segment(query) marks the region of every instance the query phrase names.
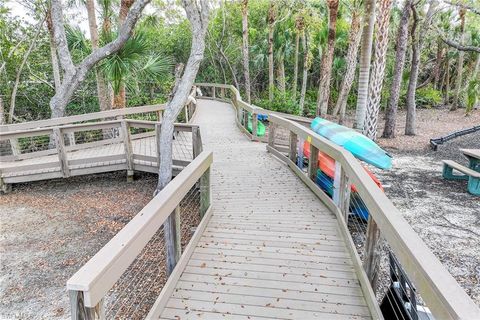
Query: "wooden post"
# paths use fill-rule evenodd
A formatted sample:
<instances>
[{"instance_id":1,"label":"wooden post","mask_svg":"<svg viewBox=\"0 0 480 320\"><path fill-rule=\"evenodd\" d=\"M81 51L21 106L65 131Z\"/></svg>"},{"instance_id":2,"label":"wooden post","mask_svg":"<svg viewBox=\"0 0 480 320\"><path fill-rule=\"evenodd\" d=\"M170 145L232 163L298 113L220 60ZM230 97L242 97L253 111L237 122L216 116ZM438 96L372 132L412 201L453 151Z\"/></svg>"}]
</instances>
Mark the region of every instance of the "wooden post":
<instances>
[{"instance_id":1,"label":"wooden post","mask_svg":"<svg viewBox=\"0 0 480 320\"><path fill-rule=\"evenodd\" d=\"M179 236L180 230L180 221L177 224L177 212L178 214L178 220L180 220L179 214L179 208L177 207L167 218L163 226L164 230L164 234L166 249L166 262L167 276L169 276L173 271L178 261L177 258L181 257L181 244L179 241L181 234ZM180 252L178 251L180 247Z\"/></svg>"},{"instance_id":2,"label":"wooden post","mask_svg":"<svg viewBox=\"0 0 480 320\"><path fill-rule=\"evenodd\" d=\"M162 121L163 115L162 110L159 110L156 112L157 116L157 121L160 122Z\"/></svg>"},{"instance_id":3,"label":"wooden post","mask_svg":"<svg viewBox=\"0 0 480 320\"><path fill-rule=\"evenodd\" d=\"M60 128L59 127L55 127L54 129L53 127L53 135L57 151L61 169L63 177L65 178L70 176L70 172L68 166L68 162L67 155L65 149L65 144L63 134Z\"/></svg>"},{"instance_id":4,"label":"wooden post","mask_svg":"<svg viewBox=\"0 0 480 320\"><path fill-rule=\"evenodd\" d=\"M190 104L188 104L187 105L186 104L184 108L185 116L185 120L187 124L189 121L189 113L188 106Z\"/></svg>"},{"instance_id":5,"label":"wooden post","mask_svg":"<svg viewBox=\"0 0 480 320\"><path fill-rule=\"evenodd\" d=\"M277 125L276 123L271 122L269 123L268 140L268 145L273 148L275 148L275 133Z\"/></svg>"},{"instance_id":6,"label":"wooden post","mask_svg":"<svg viewBox=\"0 0 480 320\"><path fill-rule=\"evenodd\" d=\"M248 111L244 109L243 110L243 120L244 124L243 124L245 129L248 131Z\"/></svg>"},{"instance_id":7,"label":"wooden post","mask_svg":"<svg viewBox=\"0 0 480 320\"><path fill-rule=\"evenodd\" d=\"M76 143L75 139L75 135L74 132L71 132L67 134L68 139L69 143L69 146L74 146Z\"/></svg>"},{"instance_id":8,"label":"wooden post","mask_svg":"<svg viewBox=\"0 0 480 320\"><path fill-rule=\"evenodd\" d=\"M211 198L210 185L210 168L208 168L201 177L200 180L200 217L203 218L203 217L207 211L210 206L211 201L210 196Z\"/></svg>"},{"instance_id":9,"label":"wooden post","mask_svg":"<svg viewBox=\"0 0 480 320\"><path fill-rule=\"evenodd\" d=\"M0 193L2 193L7 194L11 192L12 188L11 184L6 184L1 176L1 170L0 173Z\"/></svg>"},{"instance_id":10,"label":"wooden post","mask_svg":"<svg viewBox=\"0 0 480 320\"><path fill-rule=\"evenodd\" d=\"M365 258L363 263L366 274L369 280L374 292L376 292L376 285L378 277L378 271L380 263L380 230L378 227L371 214L370 214L368 219L368 223L366 237L364 253Z\"/></svg>"},{"instance_id":11,"label":"wooden post","mask_svg":"<svg viewBox=\"0 0 480 320\"><path fill-rule=\"evenodd\" d=\"M346 224L348 224L348 220L350 203L350 199L351 185L349 179L344 170L342 170L341 174L339 190L340 190L339 196L339 208L344 218Z\"/></svg>"},{"instance_id":12,"label":"wooden post","mask_svg":"<svg viewBox=\"0 0 480 320\"><path fill-rule=\"evenodd\" d=\"M216 88L214 87L212 87L212 98L216 99Z\"/></svg>"},{"instance_id":13,"label":"wooden post","mask_svg":"<svg viewBox=\"0 0 480 320\"><path fill-rule=\"evenodd\" d=\"M128 183L133 181L134 173L134 166L133 151L131 142L130 129L129 123L125 120L121 120L121 133L122 135L125 152L127 169L127 179Z\"/></svg>"},{"instance_id":14,"label":"wooden post","mask_svg":"<svg viewBox=\"0 0 480 320\"><path fill-rule=\"evenodd\" d=\"M84 295L82 291L69 291L70 302L71 316L71 320L102 320L106 319L105 315L105 311L103 299L101 299L99 303L93 308L84 306Z\"/></svg>"},{"instance_id":15,"label":"wooden post","mask_svg":"<svg viewBox=\"0 0 480 320\"><path fill-rule=\"evenodd\" d=\"M177 264L182 254L181 237L182 236L181 231L181 214L180 216L181 210L180 205L178 205L175 210L174 212L175 216L175 259Z\"/></svg>"},{"instance_id":16,"label":"wooden post","mask_svg":"<svg viewBox=\"0 0 480 320\"><path fill-rule=\"evenodd\" d=\"M258 114L254 113L252 115L252 141L254 141L258 140L258 136L257 132L258 120L257 115Z\"/></svg>"},{"instance_id":17,"label":"wooden post","mask_svg":"<svg viewBox=\"0 0 480 320\"><path fill-rule=\"evenodd\" d=\"M222 87L221 90L221 98L224 99L225 99L225 88Z\"/></svg>"},{"instance_id":18,"label":"wooden post","mask_svg":"<svg viewBox=\"0 0 480 320\"><path fill-rule=\"evenodd\" d=\"M297 155L297 134L293 133L295 132L290 131L290 135L289 139L290 141L289 156L290 160L294 162L295 164L297 163L296 159Z\"/></svg>"},{"instance_id":19,"label":"wooden post","mask_svg":"<svg viewBox=\"0 0 480 320\"><path fill-rule=\"evenodd\" d=\"M310 152L308 166L308 175L311 180L315 182L316 181L318 166L318 156L319 150L314 145L310 143Z\"/></svg>"},{"instance_id":20,"label":"wooden post","mask_svg":"<svg viewBox=\"0 0 480 320\"><path fill-rule=\"evenodd\" d=\"M203 151L203 147L202 142L200 131L198 126L192 126L192 143L193 159L194 159Z\"/></svg>"},{"instance_id":21,"label":"wooden post","mask_svg":"<svg viewBox=\"0 0 480 320\"><path fill-rule=\"evenodd\" d=\"M342 169L340 162L336 161L335 162L335 168L333 186L333 198L332 196L333 202L338 206L336 207L340 207L340 195L341 191L340 188L340 184Z\"/></svg>"},{"instance_id":22,"label":"wooden post","mask_svg":"<svg viewBox=\"0 0 480 320\"><path fill-rule=\"evenodd\" d=\"M155 125L155 129L156 147L156 153L158 169L160 166L160 141L161 125L160 123L156 123Z\"/></svg>"},{"instance_id":23,"label":"wooden post","mask_svg":"<svg viewBox=\"0 0 480 320\"><path fill-rule=\"evenodd\" d=\"M21 154L20 149L18 143L18 139L16 138L11 138L13 139L9 139L10 144L13 156L19 156L17 155Z\"/></svg>"}]
</instances>

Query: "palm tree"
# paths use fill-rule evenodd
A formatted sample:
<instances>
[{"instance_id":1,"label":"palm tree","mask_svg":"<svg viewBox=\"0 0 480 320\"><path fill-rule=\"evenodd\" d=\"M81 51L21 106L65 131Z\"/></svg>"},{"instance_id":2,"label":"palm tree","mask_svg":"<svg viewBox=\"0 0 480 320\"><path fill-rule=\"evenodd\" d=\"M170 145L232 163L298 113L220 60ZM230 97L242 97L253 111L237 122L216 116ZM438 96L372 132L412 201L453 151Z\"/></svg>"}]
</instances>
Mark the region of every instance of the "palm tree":
<instances>
[{"instance_id":1,"label":"palm tree","mask_svg":"<svg viewBox=\"0 0 480 320\"><path fill-rule=\"evenodd\" d=\"M247 103L251 103L251 93L250 82L249 59L249 47L248 42L249 44L248 29L248 0L242 0L242 43L243 63L243 67L245 82L245 87L247 99Z\"/></svg>"},{"instance_id":2,"label":"palm tree","mask_svg":"<svg viewBox=\"0 0 480 320\"><path fill-rule=\"evenodd\" d=\"M458 54L457 68L456 83L453 101L451 108L452 111L457 109L459 104L460 92L462 87L463 73L464 55L464 51L460 50ZM460 44L464 44L465 32L465 21L466 9L462 6L459 12L460 18Z\"/></svg>"},{"instance_id":3,"label":"palm tree","mask_svg":"<svg viewBox=\"0 0 480 320\"><path fill-rule=\"evenodd\" d=\"M361 50L359 70L359 79L357 99L356 113L354 125L355 129L363 130L365 121L366 108L367 104L370 72L371 58L373 37L375 17L375 0L365 0L364 7L365 5L365 20L361 44Z\"/></svg>"},{"instance_id":4,"label":"palm tree","mask_svg":"<svg viewBox=\"0 0 480 320\"><path fill-rule=\"evenodd\" d=\"M390 13L392 0L382 0L379 2L378 15L376 25L376 41L375 52L370 83L365 124L363 132L366 136L374 140L376 139L377 131L378 117L380 108L381 96L385 71L386 60L386 56L388 45L388 34L390 17Z\"/></svg>"},{"instance_id":5,"label":"palm tree","mask_svg":"<svg viewBox=\"0 0 480 320\"><path fill-rule=\"evenodd\" d=\"M327 0L327 3L329 11L329 25L327 45L326 52L323 56L321 68L321 75L318 94L317 105L317 115L324 116L326 115L328 108L328 104L330 92L330 84L331 78L333 57L334 51L336 31L336 25L338 13L339 0Z\"/></svg>"},{"instance_id":6,"label":"palm tree","mask_svg":"<svg viewBox=\"0 0 480 320\"><path fill-rule=\"evenodd\" d=\"M298 74L298 65L300 37L303 36L304 29L305 25L305 21L303 15L303 10L299 10L299 11L296 16L295 23L296 32L295 35L295 41L294 64L294 73L292 82L292 97L295 102L296 99L297 90Z\"/></svg>"},{"instance_id":7,"label":"palm tree","mask_svg":"<svg viewBox=\"0 0 480 320\"><path fill-rule=\"evenodd\" d=\"M88 18L90 37L92 45L92 49L95 50L99 48L99 37L95 12L95 4L94 0L86 0L86 5ZM97 85L97 93L101 112L102 111L111 109L110 99L108 96L107 86L103 75L99 72L97 67L94 67Z\"/></svg>"},{"instance_id":8,"label":"palm tree","mask_svg":"<svg viewBox=\"0 0 480 320\"><path fill-rule=\"evenodd\" d=\"M268 83L269 101L271 102L273 101L274 81L274 55L273 51L274 45L274 41L273 37L274 33L274 27L276 19L276 10L274 1L270 1L268 13Z\"/></svg>"},{"instance_id":9,"label":"palm tree","mask_svg":"<svg viewBox=\"0 0 480 320\"><path fill-rule=\"evenodd\" d=\"M359 8L356 1L354 1L349 34L348 41L349 44L346 57L347 65L336 105L332 115L336 116L340 112L339 122L341 125L344 121L348 96L354 79L357 60L358 49L361 37L361 16Z\"/></svg>"},{"instance_id":10,"label":"palm tree","mask_svg":"<svg viewBox=\"0 0 480 320\"><path fill-rule=\"evenodd\" d=\"M410 15L410 8L413 0L407 0L404 4L402 11L397 33L395 66L388 104L387 108L385 125L383 133L383 137L388 138L395 138L396 117L401 86L407 48L408 32L408 26Z\"/></svg>"}]
</instances>

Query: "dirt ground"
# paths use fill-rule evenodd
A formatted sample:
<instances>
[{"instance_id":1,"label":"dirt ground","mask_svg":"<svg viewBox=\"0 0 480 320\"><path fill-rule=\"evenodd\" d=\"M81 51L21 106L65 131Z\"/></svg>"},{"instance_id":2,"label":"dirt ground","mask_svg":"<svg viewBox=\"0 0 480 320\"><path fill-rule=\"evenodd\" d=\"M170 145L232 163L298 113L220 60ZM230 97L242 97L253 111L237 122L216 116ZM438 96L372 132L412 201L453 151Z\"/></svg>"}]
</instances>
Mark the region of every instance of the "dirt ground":
<instances>
[{"instance_id":1,"label":"dirt ground","mask_svg":"<svg viewBox=\"0 0 480 320\"><path fill-rule=\"evenodd\" d=\"M156 182L156 176L144 174L131 183L127 183L125 172L114 173L16 185L10 194L0 196L0 253L1 257L0 274L0 319L67 319L69 315L69 304L66 288L66 281L140 210L146 205L151 198Z\"/></svg>"}]
</instances>

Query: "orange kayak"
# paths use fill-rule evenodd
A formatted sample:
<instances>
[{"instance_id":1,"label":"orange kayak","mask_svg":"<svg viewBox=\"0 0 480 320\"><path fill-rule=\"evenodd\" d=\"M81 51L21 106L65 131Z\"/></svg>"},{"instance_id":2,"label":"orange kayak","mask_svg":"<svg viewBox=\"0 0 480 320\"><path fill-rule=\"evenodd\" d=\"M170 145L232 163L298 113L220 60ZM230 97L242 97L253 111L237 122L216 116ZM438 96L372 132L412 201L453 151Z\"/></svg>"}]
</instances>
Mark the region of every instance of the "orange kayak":
<instances>
[{"instance_id":1,"label":"orange kayak","mask_svg":"<svg viewBox=\"0 0 480 320\"><path fill-rule=\"evenodd\" d=\"M323 152L319 151L318 158L318 166L320 170L326 174L329 178L333 179L335 174L335 160L327 154ZM377 177L367 168L364 165L363 167L365 170L383 192L383 188ZM310 144L308 141L304 141L303 150L304 156L308 158L310 155ZM352 191L355 192L357 191L355 186L352 184Z\"/></svg>"}]
</instances>

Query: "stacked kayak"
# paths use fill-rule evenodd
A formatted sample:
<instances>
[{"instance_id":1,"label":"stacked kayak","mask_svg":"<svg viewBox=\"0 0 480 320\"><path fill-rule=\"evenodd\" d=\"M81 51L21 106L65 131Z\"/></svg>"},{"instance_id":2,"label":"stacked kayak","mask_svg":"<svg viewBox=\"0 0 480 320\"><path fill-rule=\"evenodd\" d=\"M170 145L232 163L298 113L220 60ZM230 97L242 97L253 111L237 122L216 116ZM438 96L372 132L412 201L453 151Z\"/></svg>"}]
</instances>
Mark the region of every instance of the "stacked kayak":
<instances>
[{"instance_id":1,"label":"stacked kayak","mask_svg":"<svg viewBox=\"0 0 480 320\"><path fill-rule=\"evenodd\" d=\"M257 121L257 136L261 137L265 135L265 130L266 130L265 126L261 121ZM250 113L248 116L247 131L248 129L249 133L252 133L253 129L251 128L253 127L252 122L252 116Z\"/></svg>"},{"instance_id":2,"label":"stacked kayak","mask_svg":"<svg viewBox=\"0 0 480 320\"><path fill-rule=\"evenodd\" d=\"M317 133L349 151L358 159L382 169L390 169L392 164L390 156L374 142L365 136L351 129L318 117L311 123L311 129ZM318 158L318 168L316 180L317 185L329 196L333 198L333 182L335 174L335 160L323 152L319 151ZM351 189L350 206L349 211L363 219L368 219L369 214L368 210L358 194L356 187L352 184ZM377 177L369 170L364 166L366 171L379 188L383 191L383 187ZM310 145L306 140L303 146L304 156L309 157L310 153Z\"/></svg>"},{"instance_id":3,"label":"stacked kayak","mask_svg":"<svg viewBox=\"0 0 480 320\"><path fill-rule=\"evenodd\" d=\"M392 165L391 157L373 141L362 134L356 131L321 118L316 117L311 124L311 129L315 132L351 152L355 157L380 169L390 169Z\"/></svg>"}]
</instances>

